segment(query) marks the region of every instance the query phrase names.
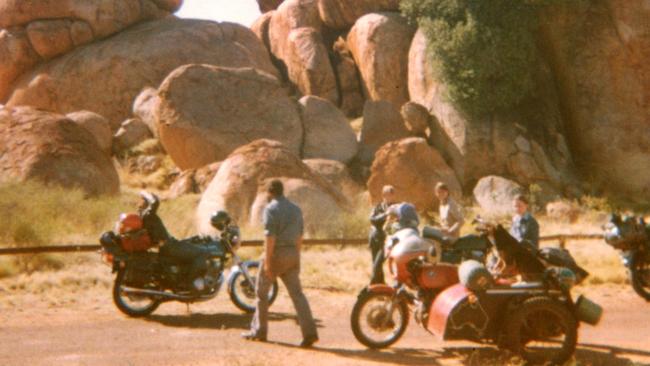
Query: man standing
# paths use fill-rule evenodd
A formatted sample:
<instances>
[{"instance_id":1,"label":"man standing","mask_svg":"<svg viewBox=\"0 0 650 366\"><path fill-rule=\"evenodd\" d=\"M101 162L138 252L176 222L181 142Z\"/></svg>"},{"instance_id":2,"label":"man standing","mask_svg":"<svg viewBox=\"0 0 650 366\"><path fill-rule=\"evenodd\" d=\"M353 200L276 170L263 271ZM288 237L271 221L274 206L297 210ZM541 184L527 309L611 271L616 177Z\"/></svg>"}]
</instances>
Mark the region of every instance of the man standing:
<instances>
[{"instance_id":1,"label":"man standing","mask_svg":"<svg viewBox=\"0 0 650 366\"><path fill-rule=\"evenodd\" d=\"M520 194L513 199L513 207L515 214L512 221L512 225L509 233L520 242L523 243L527 243L536 249L539 249L539 224L529 211L529 203L527 198L524 195Z\"/></svg>"},{"instance_id":2,"label":"man standing","mask_svg":"<svg viewBox=\"0 0 650 366\"><path fill-rule=\"evenodd\" d=\"M372 266L371 284L384 283L383 264L384 261L383 254L384 243L386 236L383 228L388 215L388 208L395 203L395 191L394 187L390 185L387 185L382 188L382 200L373 210L370 217L371 229L369 239L369 245L371 252L373 267Z\"/></svg>"},{"instance_id":3,"label":"man standing","mask_svg":"<svg viewBox=\"0 0 650 366\"><path fill-rule=\"evenodd\" d=\"M458 204L450 196L449 187L444 183L440 182L435 185L435 194L439 201L440 230L443 236L454 240L459 238L460 234L460 230L464 222L462 211Z\"/></svg>"},{"instance_id":4,"label":"man standing","mask_svg":"<svg viewBox=\"0 0 650 366\"><path fill-rule=\"evenodd\" d=\"M298 206L288 200L283 194L283 183L278 180L272 180L269 185L267 191L269 203L265 208L263 216L265 235L264 252L256 285L256 310L251 325L251 330L241 335L246 339L253 340L266 341L268 325L269 290L276 277L280 277L287 289L296 310L303 337L300 347L311 347L318 339L317 329L307 300L303 292L299 278L300 266L300 253L303 231L303 221L302 212Z\"/></svg>"}]
</instances>

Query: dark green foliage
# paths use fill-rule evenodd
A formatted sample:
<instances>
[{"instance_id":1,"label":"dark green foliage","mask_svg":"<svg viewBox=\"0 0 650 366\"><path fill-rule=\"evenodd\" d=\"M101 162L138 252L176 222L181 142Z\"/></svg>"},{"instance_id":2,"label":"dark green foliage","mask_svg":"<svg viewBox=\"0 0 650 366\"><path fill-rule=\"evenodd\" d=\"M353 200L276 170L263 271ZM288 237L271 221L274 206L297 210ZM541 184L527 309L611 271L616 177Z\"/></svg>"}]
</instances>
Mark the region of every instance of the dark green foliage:
<instances>
[{"instance_id":1,"label":"dark green foliage","mask_svg":"<svg viewBox=\"0 0 650 366\"><path fill-rule=\"evenodd\" d=\"M509 109L516 106L525 99L535 95L538 86L535 75L539 67L540 58L534 33L537 25L539 8L560 0L401 0L401 10L409 20L423 29L428 41L428 52L434 64L434 72L447 85L448 97L466 112L476 116L480 116Z\"/></svg>"}]
</instances>

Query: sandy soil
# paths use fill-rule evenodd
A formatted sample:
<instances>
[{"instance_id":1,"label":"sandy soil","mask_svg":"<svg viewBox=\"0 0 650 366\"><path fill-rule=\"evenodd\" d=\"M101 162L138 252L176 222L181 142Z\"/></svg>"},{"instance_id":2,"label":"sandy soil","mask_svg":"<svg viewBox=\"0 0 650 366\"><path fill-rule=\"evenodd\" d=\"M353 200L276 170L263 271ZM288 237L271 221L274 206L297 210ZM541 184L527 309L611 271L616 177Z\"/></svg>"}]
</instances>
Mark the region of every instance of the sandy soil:
<instances>
[{"instance_id":1,"label":"sandy soil","mask_svg":"<svg viewBox=\"0 0 650 366\"><path fill-rule=\"evenodd\" d=\"M231 303L225 291L212 301L187 307L177 303L163 304L150 318L132 319L122 315L112 304L110 294L110 276L103 274L101 279L86 283L69 283L56 287L22 287L16 282L0 281L0 365L308 365L316 362L320 365L370 365L393 364L416 365L476 365L509 363L509 357L492 348L468 343L439 342L412 322L403 339L390 349L382 351L367 350L354 339L349 326L349 315L356 296L350 293L307 289L307 294L318 320L321 341L311 351L296 347L301 338L290 301L283 290L274 307L268 343L251 342L240 339L240 333L249 326L250 316L242 314ZM628 286L603 285L579 289L605 307L605 315L599 327L582 326L580 330L580 345L576 357L577 363L587 365L613 365L650 364L650 304L639 299ZM47 281L47 274L38 280Z\"/></svg>"}]
</instances>

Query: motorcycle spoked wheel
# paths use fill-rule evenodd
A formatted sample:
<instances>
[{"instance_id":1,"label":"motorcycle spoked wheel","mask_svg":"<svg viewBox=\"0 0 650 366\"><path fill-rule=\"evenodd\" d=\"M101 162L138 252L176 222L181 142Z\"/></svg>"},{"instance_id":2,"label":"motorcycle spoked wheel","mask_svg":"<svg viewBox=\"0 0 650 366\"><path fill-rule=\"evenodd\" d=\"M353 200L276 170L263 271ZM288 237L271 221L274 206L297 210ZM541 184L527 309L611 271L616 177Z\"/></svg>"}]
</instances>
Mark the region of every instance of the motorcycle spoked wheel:
<instances>
[{"instance_id":1,"label":"motorcycle spoked wheel","mask_svg":"<svg viewBox=\"0 0 650 366\"><path fill-rule=\"evenodd\" d=\"M385 348L390 346L399 340L404 333L408 325L409 317L409 312L407 304L402 301L395 306L389 315L390 305L393 300L392 296L387 294L364 291L358 298L353 308L351 316L351 325L354 336L361 343L370 348L376 349Z\"/></svg>"},{"instance_id":2,"label":"motorcycle spoked wheel","mask_svg":"<svg viewBox=\"0 0 650 366\"><path fill-rule=\"evenodd\" d=\"M636 252L632 257L630 263L630 281L633 288L636 293L647 301L650 301L650 253L643 251L645 252Z\"/></svg>"},{"instance_id":3,"label":"motorcycle spoked wheel","mask_svg":"<svg viewBox=\"0 0 650 366\"><path fill-rule=\"evenodd\" d=\"M127 272L127 268L122 268L118 271L113 288L113 299L114 303L119 310L130 317L142 317L147 316L154 312L157 309L161 302L160 300L152 298L148 296L143 296L129 295L123 292L123 288L125 285L126 276Z\"/></svg>"},{"instance_id":4,"label":"motorcycle spoked wheel","mask_svg":"<svg viewBox=\"0 0 650 366\"><path fill-rule=\"evenodd\" d=\"M248 264L246 268L252 283L248 281L242 272L235 273L228 284L229 295L234 305L241 310L247 313L253 313L255 310L255 304L257 297L256 291L255 290L257 277L259 274L259 262L253 262ZM275 280L269 291L269 307L273 304L278 294L278 284Z\"/></svg>"},{"instance_id":5,"label":"motorcycle spoked wheel","mask_svg":"<svg viewBox=\"0 0 650 366\"><path fill-rule=\"evenodd\" d=\"M572 313L568 310L566 306L558 301L545 297L536 297L525 300L506 320L505 338L505 346L528 362L534 364L563 364L574 354L577 342L577 321Z\"/></svg>"}]
</instances>

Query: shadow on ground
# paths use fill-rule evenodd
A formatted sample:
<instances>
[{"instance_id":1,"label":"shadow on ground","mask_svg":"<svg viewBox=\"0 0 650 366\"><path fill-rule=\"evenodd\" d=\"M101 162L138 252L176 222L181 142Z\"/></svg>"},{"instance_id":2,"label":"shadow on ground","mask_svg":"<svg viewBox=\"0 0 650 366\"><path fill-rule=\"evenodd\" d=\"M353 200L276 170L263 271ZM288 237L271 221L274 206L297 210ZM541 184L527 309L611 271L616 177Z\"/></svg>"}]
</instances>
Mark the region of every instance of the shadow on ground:
<instances>
[{"instance_id":1,"label":"shadow on ground","mask_svg":"<svg viewBox=\"0 0 650 366\"><path fill-rule=\"evenodd\" d=\"M316 346L311 351L334 354L343 357L389 364L412 365L440 365L458 362L463 365L469 366L498 365L523 365L524 363L517 357L508 352L501 351L495 348L482 346L476 347L451 347L440 349L404 348L391 348L383 350L354 350L338 348L321 348ZM575 360L578 365L603 366L624 366L649 365L635 362L625 356L634 355L648 357L650 352L641 350L628 349L589 344L591 345L580 345L575 356ZM273 343L285 347L297 348L296 345L280 342Z\"/></svg>"},{"instance_id":2,"label":"shadow on ground","mask_svg":"<svg viewBox=\"0 0 650 366\"><path fill-rule=\"evenodd\" d=\"M167 326L195 329L213 329L217 330L222 329L249 329L252 318L252 314L243 314L221 313L211 314L195 313L184 315L159 315L155 314L143 319L160 324ZM297 318L295 315L286 313L269 313L269 322L291 320L297 323ZM317 327L322 328L322 323L320 319L315 319Z\"/></svg>"}]
</instances>

